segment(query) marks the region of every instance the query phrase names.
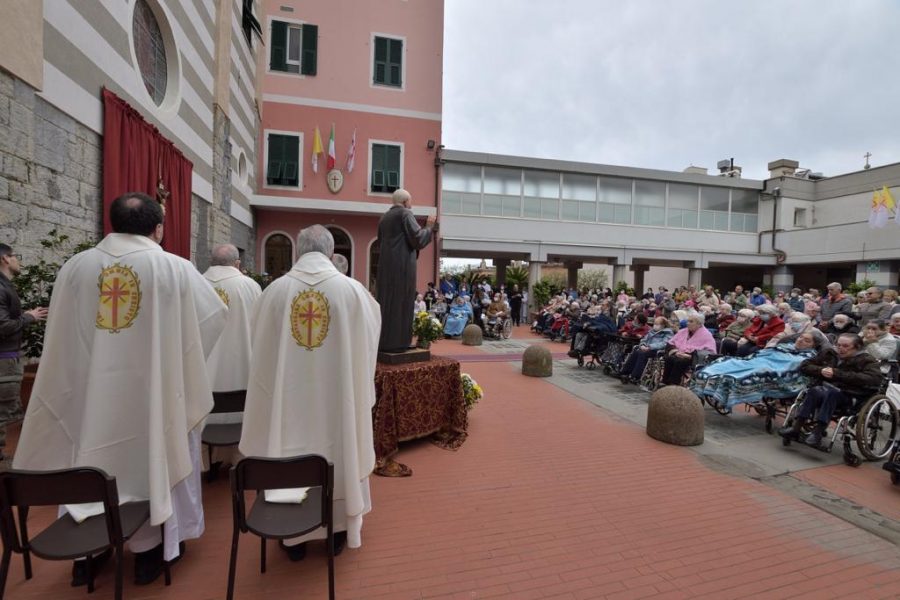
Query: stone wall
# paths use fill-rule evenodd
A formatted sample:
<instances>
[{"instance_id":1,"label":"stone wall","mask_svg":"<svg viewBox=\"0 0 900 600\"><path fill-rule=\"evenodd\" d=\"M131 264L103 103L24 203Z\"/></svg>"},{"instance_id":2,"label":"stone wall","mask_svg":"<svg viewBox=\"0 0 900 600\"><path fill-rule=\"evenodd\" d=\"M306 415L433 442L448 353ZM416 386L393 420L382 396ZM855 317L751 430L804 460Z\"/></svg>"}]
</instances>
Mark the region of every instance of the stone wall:
<instances>
[{"instance_id":1,"label":"stone wall","mask_svg":"<svg viewBox=\"0 0 900 600\"><path fill-rule=\"evenodd\" d=\"M102 236L102 137L43 100L31 87L0 69L0 242L8 244L23 255L25 265L46 253L40 242L53 229L69 236L73 242L98 241ZM198 196L192 195L192 228L191 255L200 271L207 269L211 248L218 243L231 242L244 250L244 264L251 269L255 266L255 231L230 216L231 190L231 162L230 123L217 107L215 119L213 205Z\"/></svg>"},{"instance_id":2,"label":"stone wall","mask_svg":"<svg viewBox=\"0 0 900 600\"><path fill-rule=\"evenodd\" d=\"M102 229L101 207L102 203L101 186L102 141L101 137L37 96L34 89L4 71L0 71L0 242L7 243L23 256L26 265L45 252L40 243L53 228L77 242L99 239Z\"/></svg>"}]
</instances>

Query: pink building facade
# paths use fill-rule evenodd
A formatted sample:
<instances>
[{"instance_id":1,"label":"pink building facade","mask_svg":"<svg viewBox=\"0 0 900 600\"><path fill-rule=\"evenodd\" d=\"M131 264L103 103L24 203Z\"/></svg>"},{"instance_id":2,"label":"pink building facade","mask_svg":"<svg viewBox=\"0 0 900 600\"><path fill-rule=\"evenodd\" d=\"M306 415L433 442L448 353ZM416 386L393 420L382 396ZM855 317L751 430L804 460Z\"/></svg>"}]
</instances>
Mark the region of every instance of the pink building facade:
<instances>
[{"instance_id":1,"label":"pink building facade","mask_svg":"<svg viewBox=\"0 0 900 600\"><path fill-rule=\"evenodd\" d=\"M346 255L350 263L349 275L371 287L377 266L377 224L382 214L390 207L392 190L403 187L412 194L413 211L423 224L428 215L437 214L438 194L436 156L441 144L443 2L406 0L264 0L262 26L266 51L261 53L258 67L262 116L256 193L252 202L256 216L259 268L275 276L289 269L296 258L296 239L301 228L318 223L329 227L335 236L336 252ZM419 254L417 289L438 277L436 242ZM312 170L315 128L319 127L324 153L317 156L318 170ZM333 126L337 173L328 169L329 137ZM355 131L355 160L351 171L347 159Z\"/></svg>"}]
</instances>

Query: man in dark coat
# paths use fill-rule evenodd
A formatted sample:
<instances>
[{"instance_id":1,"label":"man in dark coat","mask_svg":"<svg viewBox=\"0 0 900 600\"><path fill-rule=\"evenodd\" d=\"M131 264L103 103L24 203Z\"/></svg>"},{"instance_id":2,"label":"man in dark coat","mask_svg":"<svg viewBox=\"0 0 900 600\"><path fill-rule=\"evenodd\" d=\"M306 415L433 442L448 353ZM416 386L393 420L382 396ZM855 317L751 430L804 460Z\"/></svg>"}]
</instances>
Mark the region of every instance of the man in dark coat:
<instances>
[{"instance_id":1,"label":"man in dark coat","mask_svg":"<svg viewBox=\"0 0 900 600\"><path fill-rule=\"evenodd\" d=\"M379 352L402 352L409 348L412 336L413 311L416 294L416 262L419 251L431 242L433 233L438 229L434 216L429 216L424 228L419 226L410 208L410 195L406 190L398 189L392 194L393 205L381 219L378 229L380 249L376 286L376 298L381 307L382 323L379 345Z\"/></svg>"},{"instance_id":2,"label":"man in dark coat","mask_svg":"<svg viewBox=\"0 0 900 600\"><path fill-rule=\"evenodd\" d=\"M810 420L814 420L814 429L806 438L805 443L817 448L821 443L834 412L840 406L849 406L854 397L863 400L877 392L883 377L877 360L863 350L863 341L857 334L842 334L835 343L836 354L827 349L821 351L819 355L803 362L799 368L803 374L820 382L810 388L791 425L783 427L779 430L779 434L787 438L798 439L804 425Z\"/></svg>"}]
</instances>

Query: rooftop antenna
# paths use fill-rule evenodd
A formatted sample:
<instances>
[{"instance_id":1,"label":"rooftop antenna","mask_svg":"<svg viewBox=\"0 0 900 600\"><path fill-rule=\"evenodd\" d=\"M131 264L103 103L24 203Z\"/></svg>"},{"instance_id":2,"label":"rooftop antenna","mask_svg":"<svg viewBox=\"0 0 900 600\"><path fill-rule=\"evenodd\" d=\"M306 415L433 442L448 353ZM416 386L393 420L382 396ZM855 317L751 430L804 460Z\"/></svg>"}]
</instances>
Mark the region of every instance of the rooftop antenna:
<instances>
[{"instance_id":1,"label":"rooftop antenna","mask_svg":"<svg viewBox=\"0 0 900 600\"><path fill-rule=\"evenodd\" d=\"M867 170L871 168L869 161L869 158L873 155L869 152L867 152L864 156L866 160L864 167L863 166L864 170Z\"/></svg>"}]
</instances>

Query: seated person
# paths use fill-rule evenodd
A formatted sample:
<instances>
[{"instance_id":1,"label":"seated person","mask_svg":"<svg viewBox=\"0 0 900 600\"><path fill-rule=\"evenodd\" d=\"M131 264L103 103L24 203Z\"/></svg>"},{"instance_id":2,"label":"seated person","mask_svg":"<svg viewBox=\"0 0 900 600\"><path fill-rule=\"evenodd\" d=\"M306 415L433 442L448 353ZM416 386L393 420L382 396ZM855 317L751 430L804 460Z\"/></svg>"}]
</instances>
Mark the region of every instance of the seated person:
<instances>
[{"instance_id":1,"label":"seated person","mask_svg":"<svg viewBox=\"0 0 900 600\"><path fill-rule=\"evenodd\" d=\"M424 295L419 292L416 297L414 304L414 315L420 312L427 312L427 305L424 299Z\"/></svg>"},{"instance_id":2,"label":"seated person","mask_svg":"<svg viewBox=\"0 0 900 600\"><path fill-rule=\"evenodd\" d=\"M637 313L632 320L627 320L624 324L618 331L619 335L625 338L636 340L643 338L650 330L647 317L642 313Z\"/></svg>"},{"instance_id":3,"label":"seated person","mask_svg":"<svg viewBox=\"0 0 900 600\"><path fill-rule=\"evenodd\" d=\"M900 336L900 313L896 313L891 316L890 323L890 333L896 336Z\"/></svg>"},{"instance_id":4,"label":"seated person","mask_svg":"<svg viewBox=\"0 0 900 600\"><path fill-rule=\"evenodd\" d=\"M687 326L676 333L669 342L670 349L667 354L665 360L664 372L662 381L663 385L680 385L685 374L691 365L694 353L699 350L705 351L709 353L716 353L715 341L711 334L703 325L703 317L698 313L693 313L687 317Z\"/></svg>"},{"instance_id":5,"label":"seated person","mask_svg":"<svg viewBox=\"0 0 900 600\"><path fill-rule=\"evenodd\" d=\"M656 352L664 349L675 334L667 319L658 316L654 321L653 328L641 340L638 346L629 354L622 367L620 376L622 383L638 383L648 360L654 356Z\"/></svg>"},{"instance_id":6,"label":"seated person","mask_svg":"<svg viewBox=\"0 0 900 600\"><path fill-rule=\"evenodd\" d=\"M508 314L508 310L506 304L502 301L500 293L495 293L493 296L493 300L487 307L485 313L489 323L497 321L499 319L505 318Z\"/></svg>"},{"instance_id":7,"label":"seated person","mask_svg":"<svg viewBox=\"0 0 900 600\"><path fill-rule=\"evenodd\" d=\"M714 334L718 332L718 316L716 308L710 305L700 305L699 310L704 319L704 327L710 330L710 332Z\"/></svg>"},{"instance_id":8,"label":"seated person","mask_svg":"<svg viewBox=\"0 0 900 600\"><path fill-rule=\"evenodd\" d=\"M724 336L725 330L736 320L736 316L733 314L731 305L723 302L719 305L716 317L716 327L718 330L720 335Z\"/></svg>"},{"instance_id":9,"label":"seated person","mask_svg":"<svg viewBox=\"0 0 900 600\"><path fill-rule=\"evenodd\" d=\"M471 305L467 296L457 296L454 300L448 313L444 327L444 335L449 337L461 335L466 326L473 317L473 313Z\"/></svg>"},{"instance_id":10,"label":"seated person","mask_svg":"<svg viewBox=\"0 0 900 600\"><path fill-rule=\"evenodd\" d=\"M818 337L809 330L791 340L770 348L766 348L746 357L722 357L701 368L695 373L688 386L697 396L710 398L720 405L730 409L741 403L755 404L766 398L793 398L808 385L809 379L800 372L800 366L805 360L813 357L822 348L831 346L820 331Z\"/></svg>"},{"instance_id":11,"label":"seated person","mask_svg":"<svg viewBox=\"0 0 900 600\"><path fill-rule=\"evenodd\" d=\"M736 342L729 340L723 340L722 347L722 354L727 355L747 356L764 347L772 337L784 330L786 324L778 315L778 309L772 304L763 304L756 308L758 316L752 320L750 325L744 332L743 336Z\"/></svg>"},{"instance_id":12,"label":"seated person","mask_svg":"<svg viewBox=\"0 0 900 600\"><path fill-rule=\"evenodd\" d=\"M444 319L448 310L446 298L443 294L438 293L436 298L432 306L431 312L434 316L434 317L443 322Z\"/></svg>"},{"instance_id":13,"label":"seated person","mask_svg":"<svg viewBox=\"0 0 900 600\"><path fill-rule=\"evenodd\" d=\"M731 340L735 343L743 337L744 332L750 325L752 320L755 316L755 311L752 309L745 308L738 311L734 321L725 328L722 333L723 341L727 339Z\"/></svg>"},{"instance_id":14,"label":"seated person","mask_svg":"<svg viewBox=\"0 0 900 600\"><path fill-rule=\"evenodd\" d=\"M783 437L798 440L802 429L808 421L814 420L814 430L805 438L805 443L815 447L819 446L836 409L850 407L854 398L864 399L876 393L880 386L883 377L877 360L863 350L863 339L855 334L841 334L835 344L836 352L826 349L801 364L800 369L803 374L820 382L809 389L790 426L782 427L778 432Z\"/></svg>"},{"instance_id":15,"label":"seated person","mask_svg":"<svg viewBox=\"0 0 900 600\"><path fill-rule=\"evenodd\" d=\"M850 316L842 313L837 313L832 319L822 330L832 341L840 335L847 333L857 334L861 330L855 324Z\"/></svg>"},{"instance_id":16,"label":"seated person","mask_svg":"<svg viewBox=\"0 0 900 600\"><path fill-rule=\"evenodd\" d=\"M824 339L824 343L830 346L830 342L824 334L814 326L809 316L803 313L798 313L794 312L786 323L785 329L780 333L772 337L766 344L765 348L773 348L783 343L790 342L794 342L799 335L806 332L812 332L819 345Z\"/></svg>"},{"instance_id":17,"label":"seated person","mask_svg":"<svg viewBox=\"0 0 900 600\"><path fill-rule=\"evenodd\" d=\"M864 344L864 349L877 360L882 361L889 361L897 359L898 340L889 331L885 321L875 319L867 322L862 330L862 337Z\"/></svg>"}]
</instances>

